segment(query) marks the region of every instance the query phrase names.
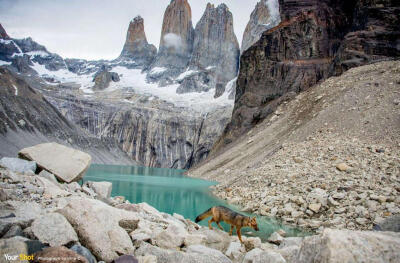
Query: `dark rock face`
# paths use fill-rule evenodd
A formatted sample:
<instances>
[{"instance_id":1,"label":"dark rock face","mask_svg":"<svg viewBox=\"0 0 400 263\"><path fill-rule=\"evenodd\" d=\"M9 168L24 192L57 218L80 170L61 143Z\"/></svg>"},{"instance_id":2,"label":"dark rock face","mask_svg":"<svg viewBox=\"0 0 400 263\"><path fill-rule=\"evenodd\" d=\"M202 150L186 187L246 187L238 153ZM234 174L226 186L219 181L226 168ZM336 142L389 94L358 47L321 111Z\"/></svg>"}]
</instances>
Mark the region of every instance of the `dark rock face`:
<instances>
[{"instance_id":1,"label":"dark rock face","mask_svg":"<svg viewBox=\"0 0 400 263\"><path fill-rule=\"evenodd\" d=\"M10 38L1 24L0 25L0 39L8 39Z\"/></svg>"},{"instance_id":2,"label":"dark rock face","mask_svg":"<svg viewBox=\"0 0 400 263\"><path fill-rule=\"evenodd\" d=\"M193 47L194 30L192 24L191 15L192 17L190 5L186 0L171 0L171 1L164 14L159 50L156 60L153 67L165 67L172 71L176 70L180 71L186 67L190 59Z\"/></svg>"},{"instance_id":3,"label":"dark rock face","mask_svg":"<svg viewBox=\"0 0 400 263\"><path fill-rule=\"evenodd\" d=\"M353 23L350 32L346 34L338 52L335 57L332 74L338 75L351 68L371 63L377 61L400 57L400 2L392 0L387 1L383 0L359 0L356 4L354 11Z\"/></svg>"},{"instance_id":4,"label":"dark rock face","mask_svg":"<svg viewBox=\"0 0 400 263\"><path fill-rule=\"evenodd\" d=\"M246 51L242 55L236 91L235 105L231 123L227 127L219 143L220 146L231 141L236 137L252 127L271 113L284 97L285 94L302 91L334 74L338 74L351 67L383 59L399 58L399 19L397 15L399 11L399 3L395 1L371 1L355 0L351 1L329 0L322 1L318 0L279 0L282 23L277 26L263 33L262 38Z\"/></svg>"},{"instance_id":5,"label":"dark rock face","mask_svg":"<svg viewBox=\"0 0 400 263\"><path fill-rule=\"evenodd\" d=\"M280 16L274 16L274 10L270 10L270 6L275 7L272 3L279 1L277 0L272 0L268 6L268 0L262 0L257 3L255 8L251 14L250 19L246 27L243 35L241 48L241 52L243 52L253 45L253 44L259 40L263 32L271 28L276 26L280 21Z\"/></svg>"},{"instance_id":6,"label":"dark rock face","mask_svg":"<svg viewBox=\"0 0 400 263\"><path fill-rule=\"evenodd\" d=\"M109 83L110 85L111 81L116 82L120 81L119 75L116 73L107 71L106 67L102 67L102 69L94 75L94 77L93 81L95 84L93 87L93 89L98 90L103 90L109 87Z\"/></svg>"},{"instance_id":7,"label":"dark rock face","mask_svg":"<svg viewBox=\"0 0 400 263\"><path fill-rule=\"evenodd\" d=\"M208 4L202 17L196 26L192 57L189 66L195 69L204 69L208 67L216 67L213 69L217 74L217 83L225 83L237 76L239 59L239 45L233 29L233 17L227 6L223 3L216 8L212 5Z\"/></svg>"},{"instance_id":8,"label":"dark rock face","mask_svg":"<svg viewBox=\"0 0 400 263\"><path fill-rule=\"evenodd\" d=\"M106 162L123 163L127 164L132 163L126 155L119 149L114 146L112 141L103 142L93 136L91 136L70 122L39 93L32 88L24 79L17 77L11 72L4 68L0 68L0 121L0 156L15 156L21 148L38 144L43 142L54 141L77 148L90 153L95 162L102 163Z\"/></svg>"},{"instance_id":9,"label":"dark rock face","mask_svg":"<svg viewBox=\"0 0 400 263\"><path fill-rule=\"evenodd\" d=\"M150 64L153 60L157 52L157 50L155 46L148 43L147 40L144 29L144 21L141 16L136 17L130 22L125 43L123 49L121 53L120 58L131 59L135 61L139 65L146 66Z\"/></svg>"},{"instance_id":10,"label":"dark rock face","mask_svg":"<svg viewBox=\"0 0 400 263\"><path fill-rule=\"evenodd\" d=\"M178 93L198 92L207 91L213 88L216 89L215 97L221 96L227 83L237 75L239 63L239 45L233 29L233 16L226 5L222 4L215 8L213 4L208 4L202 17L196 26L193 48L193 52L188 67L188 72L193 72L177 82L181 83L177 90Z\"/></svg>"}]
</instances>

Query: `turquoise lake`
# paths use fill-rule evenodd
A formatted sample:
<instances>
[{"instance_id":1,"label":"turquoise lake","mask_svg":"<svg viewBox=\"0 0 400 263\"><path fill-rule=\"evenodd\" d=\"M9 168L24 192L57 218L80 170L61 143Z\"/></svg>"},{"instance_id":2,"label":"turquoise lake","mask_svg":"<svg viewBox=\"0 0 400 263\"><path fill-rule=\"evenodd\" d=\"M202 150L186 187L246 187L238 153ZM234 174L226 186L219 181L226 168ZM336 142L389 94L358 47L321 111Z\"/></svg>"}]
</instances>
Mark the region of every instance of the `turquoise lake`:
<instances>
[{"instance_id":1,"label":"turquoise lake","mask_svg":"<svg viewBox=\"0 0 400 263\"><path fill-rule=\"evenodd\" d=\"M170 214L177 213L194 221L196 216L213 206L220 205L226 206L238 212L240 211L238 208L228 204L224 201L217 198L210 193L209 187L215 183L209 181L187 177L183 175L184 170L130 166L104 165L93 164L89 169L84 177L84 181L108 181L112 183L112 196L123 196L132 203L137 203L146 202L160 211L165 212ZM257 216L257 219L260 231L255 231L250 228L243 228L242 233L249 236L258 236L264 240L275 231L281 228L285 230L289 236L304 236L306 233L294 228L283 225L276 221L265 217ZM222 223L225 230L229 231L229 225ZM207 219L199 223L202 225L207 226ZM216 228L215 222L212 226ZM240 212L247 215L251 214Z\"/></svg>"}]
</instances>

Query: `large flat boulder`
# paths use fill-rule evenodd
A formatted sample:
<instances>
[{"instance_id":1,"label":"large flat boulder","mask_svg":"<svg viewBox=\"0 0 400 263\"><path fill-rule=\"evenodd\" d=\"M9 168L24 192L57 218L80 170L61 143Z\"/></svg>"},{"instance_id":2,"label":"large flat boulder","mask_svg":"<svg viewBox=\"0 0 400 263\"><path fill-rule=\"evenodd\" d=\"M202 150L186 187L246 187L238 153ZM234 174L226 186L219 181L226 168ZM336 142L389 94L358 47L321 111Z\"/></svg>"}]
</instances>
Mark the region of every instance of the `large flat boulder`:
<instances>
[{"instance_id":1,"label":"large flat boulder","mask_svg":"<svg viewBox=\"0 0 400 263\"><path fill-rule=\"evenodd\" d=\"M60 181L69 183L73 181L77 181L81 179L86 171L89 167L91 162L91 156L88 154L78 150L55 143L45 143L22 149L19 153L19 156L25 159L35 161L39 167L55 175Z\"/></svg>"},{"instance_id":2,"label":"large flat boulder","mask_svg":"<svg viewBox=\"0 0 400 263\"><path fill-rule=\"evenodd\" d=\"M305 238L301 246L297 262L301 263L304 262L371 262L381 263L400 262L400 233L388 232L355 231L345 230L339 230L325 229L322 234Z\"/></svg>"},{"instance_id":3,"label":"large flat boulder","mask_svg":"<svg viewBox=\"0 0 400 263\"><path fill-rule=\"evenodd\" d=\"M83 198L71 198L70 202L62 209L57 211L66 217L77 233L81 244L89 249L97 258L106 262L110 262L122 255L127 254L133 254L134 247L125 227L131 229L139 223L139 218L136 213L112 207L98 200Z\"/></svg>"}]
</instances>

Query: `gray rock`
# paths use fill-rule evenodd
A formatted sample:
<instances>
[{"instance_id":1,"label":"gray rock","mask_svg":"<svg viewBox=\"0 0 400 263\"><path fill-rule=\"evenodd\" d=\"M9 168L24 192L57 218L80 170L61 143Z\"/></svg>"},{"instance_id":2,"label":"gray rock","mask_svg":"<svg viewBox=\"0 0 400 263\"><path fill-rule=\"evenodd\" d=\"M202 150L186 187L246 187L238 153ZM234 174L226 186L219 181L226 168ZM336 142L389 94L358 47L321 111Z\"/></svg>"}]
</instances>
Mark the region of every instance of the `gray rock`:
<instances>
[{"instance_id":1,"label":"gray rock","mask_svg":"<svg viewBox=\"0 0 400 263\"><path fill-rule=\"evenodd\" d=\"M2 238L10 238L16 236L24 236L21 226L17 225L12 225L10 229L6 232Z\"/></svg>"},{"instance_id":2,"label":"gray rock","mask_svg":"<svg viewBox=\"0 0 400 263\"><path fill-rule=\"evenodd\" d=\"M66 245L70 243L78 241L78 237L76 233L70 224L62 214L56 213L49 213L38 218L34 220L31 227L34 235L39 240L43 243L48 244L53 247Z\"/></svg>"},{"instance_id":3,"label":"gray rock","mask_svg":"<svg viewBox=\"0 0 400 263\"><path fill-rule=\"evenodd\" d=\"M188 247L186 252L189 254L194 255L199 255L207 257L210 262L223 262L230 263L231 261L223 254L219 251L215 249L209 248L202 245L193 245Z\"/></svg>"},{"instance_id":4,"label":"gray rock","mask_svg":"<svg viewBox=\"0 0 400 263\"><path fill-rule=\"evenodd\" d=\"M109 72L104 66L101 70L94 75L93 82L95 83L93 87L94 90L103 90L109 87L110 83L112 82L116 82L120 81L119 75L118 74L114 72Z\"/></svg>"},{"instance_id":5,"label":"gray rock","mask_svg":"<svg viewBox=\"0 0 400 263\"><path fill-rule=\"evenodd\" d=\"M89 263L97 263L96 259L88 249L82 246L75 244L77 245L73 245L70 249L74 251L80 255L86 258Z\"/></svg>"},{"instance_id":6,"label":"gray rock","mask_svg":"<svg viewBox=\"0 0 400 263\"><path fill-rule=\"evenodd\" d=\"M97 259L109 262L119 257L118 255L131 254L135 251L131 240L127 232L118 224L122 220L130 220L139 222L139 219L135 213L120 209L114 208L98 200L82 198L72 198L68 204L62 209L58 211L64 215L74 228L78 235L79 239L83 246L87 247L95 255Z\"/></svg>"},{"instance_id":7,"label":"gray rock","mask_svg":"<svg viewBox=\"0 0 400 263\"><path fill-rule=\"evenodd\" d=\"M400 215L394 215L385 219L381 222L377 224L374 226L374 230L383 231L389 231L396 232L400 232Z\"/></svg>"},{"instance_id":8,"label":"gray rock","mask_svg":"<svg viewBox=\"0 0 400 263\"><path fill-rule=\"evenodd\" d=\"M268 242L278 245L283 242L284 238L281 236L276 232L275 232L268 238Z\"/></svg>"},{"instance_id":9,"label":"gray rock","mask_svg":"<svg viewBox=\"0 0 400 263\"><path fill-rule=\"evenodd\" d=\"M30 160L34 160L40 168L42 168L52 173L60 180L68 183L80 180L90 165L91 159L90 155L81 151L71 148L55 143L43 143L27 148L22 149L19 153L19 155Z\"/></svg>"},{"instance_id":10,"label":"gray rock","mask_svg":"<svg viewBox=\"0 0 400 263\"><path fill-rule=\"evenodd\" d=\"M243 250L240 242L231 242L226 251L225 254L227 256L232 260L236 261L240 261L244 255L243 253L245 252L244 249Z\"/></svg>"},{"instance_id":11,"label":"gray rock","mask_svg":"<svg viewBox=\"0 0 400 263\"><path fill-rule=\"evenodd\" d=\"M400 234L391 232L381 232L359 231L340 230L324 229L321 235L306 237L302 243L298 257L297 262L301 263L306 262L350 262L400 262L400 255L398 252L400 248Z\"/></svg>"},{"instance_id":12,"label":"gray rock","mask_svg":"<svg viewBox=\"0 0 400 263\"><path fill-rule=\"evenodd\" d=\"M164 249L142 242L139 247L135 252L136 257L146 256L150 256L152 255L156 257L158 263L184 263L188 262L195 263L226 263L231 262L227 257L218 253L217 250L212 249L213 254L209 256L209 255L204 253L210 252L209 248L202 246L198 245L193 248L191 253L184 253L177 251Z\"/></svg>"},{"instance_id":13,"label":"gray rock","mask_svg":"<svg viewBox=\"0 0 400 263\"><path fill-rule=\"evenodd\" d=\"M269 3L267 5L267 0L262 0L257 3L255 8L250 15L250 19L245 29L242 40L241 52L247 51L246 50L259 40L263 32L279 24L280 20L279 13L276 12L271 15L271 11L269 6L273 5L277 5L278 0L268 1ZM279 6L274 6L277 8Z\"/></svg>"},{"instance_id":14,"label":"gray rock","mask_svg":"<svg viewBox=\"0 0 400 263\"><path fill-rule=\"evenodd\" d=\"M167 229L159 233L152 241L153 243L162 248L169 248L167 249L175 248L175 249L180 247L184 242L185 238L187 237L188 233L185 228L181 227L177 225L169 225Z\"/></svg>"},{"instance_id":15,"label":"gray rock","mask_svg":"<svg viewBox=\"0 0 400 263\"><path fill-rule=\"evenodd\" d=\"M246 254L242 262L243 263L286 263L285 259L278 253L271 250L264 251L258 248L256 248L246 253Z\"/></svg>"},{"instance_id":16,"label":"gray rock","mask_svg":"<svg viewBox=\"0 0 400 263\"><path fill-rule=\"evenodd\" d=\"M203 228L198 231L200 235L201 234L206 236L206 246L212 248L222 251L226 251L226 250L230 244L230 239L228 233L225 232L218 229L210 230L207 228Z\"/></svg>"},{"instance_id":17,"label":"gray rock","mask_svg":"<svg viewBox=\"0 0 400 263\"><path fill-rule=\"evenodd\" d=\"M43 177L47 179L56 185L58 185L58 182L55 176L47 171L46 170L42 170L39 174L39 176Z\"/></svg>"},{"instance_id":18,"label":"gray rock","mask_svg":"<svg viewBox=\"0 0 400 263\"><path fill-rule=\"evenodd\" d=\"M111 197L112 185L112 183L110 182L97 182L89 181L85 183L87 186L94 190L95 193L101 197L107 199Z\"/></svg>"},{"instance_id":19,"label":"gray rock","mask_svg":"<svg viewBox=\"0 0 400 263\"><path fill-rule=\"evenodd\" d=\"M35 172L37 167L36 162L32 161L29 161L17 158L3 157L0 161L0 166L2 166L11 170L12 171L21 173L28 172Z\"/></svg>"}]
</instances>

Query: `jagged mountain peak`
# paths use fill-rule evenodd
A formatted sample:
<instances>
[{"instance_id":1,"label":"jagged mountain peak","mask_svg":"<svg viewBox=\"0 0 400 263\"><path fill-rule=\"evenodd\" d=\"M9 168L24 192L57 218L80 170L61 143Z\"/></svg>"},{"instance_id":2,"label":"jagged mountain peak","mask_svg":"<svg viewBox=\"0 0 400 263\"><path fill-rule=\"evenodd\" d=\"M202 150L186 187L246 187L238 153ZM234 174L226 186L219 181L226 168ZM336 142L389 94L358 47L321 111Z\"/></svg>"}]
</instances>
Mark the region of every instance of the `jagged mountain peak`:
<instances>
[{"instance_id":1,"label":"jagged mountain peak","mask_svg":"<svg viewBox=\"0 0 400 263\"><path fill-rule=\"evenodd\" d=\"M280 20L280 16L278 15L278 11L273 9L278 9L278 0L260 0L256 5L250 16L250 19L247 25L243 36L242 43L241 52L245 51L257 41L258 41L262 33L267 30L277 25Z\"/></svg>"},{"instance_id":2,"label":"jagged mountain peak","mask_svg":"<svg viewBox=\"0 0 400 263\"><path fill-rule=\"evenodd\" d=\"M192 49L194 33L192 22L192 17L191 8L187 0L172 0L166 9L164 15L158 55L154 67L158 67L177 68L181 69L186 67L189 60Z\"/></svg>"},{"instance_id":3,"label":"jagged mountain peak","mask_svg":"<svg viewBox=\"0 0 400 263\"><path fill-rule=\"evenodd\" d=\"M144 27L144 20L141 16L137 16L130 21L125 43L123 49L121 53L120 58L132 59L139 65L146 65L150 64L153 60L156 54L157 50L155 46L148 43L145 32Z\"/></svg>"},{"instance_id":4,"label":"jagged mountain peak","mask_svg":"<svg viewBox=\"0 0 400 263\"><path fill-rule=\"evenodd\" d=\"M10 39L10 38L3 27L1 23L0 24L0 39Z\"/></svg>"}]
</instances>

